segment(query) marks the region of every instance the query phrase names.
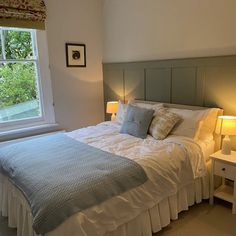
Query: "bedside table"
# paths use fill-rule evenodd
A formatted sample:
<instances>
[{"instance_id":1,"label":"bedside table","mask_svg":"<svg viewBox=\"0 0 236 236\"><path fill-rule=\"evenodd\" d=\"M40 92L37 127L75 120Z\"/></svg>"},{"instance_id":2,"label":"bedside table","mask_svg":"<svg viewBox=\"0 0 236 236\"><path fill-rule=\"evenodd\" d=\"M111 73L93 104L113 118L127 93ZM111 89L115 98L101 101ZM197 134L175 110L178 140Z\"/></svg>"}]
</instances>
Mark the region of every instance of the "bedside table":
<instances>
[{"instance_id":1,"label":"bedside table","mask_svg":"<svg viewBox=\"0 0 236 236\"><path fill-rule=\"evenodd\" d=\"M216 197L232 203L232 213L236 215L236 152L234 151L231 152L231 155L226 155L222 154L221 150L211 155L210 157L212 161L211 165L210 192L210 204L212 204L213 206L214 201L214 197ZM222 184L219 188L215 189L214 184L215 184L214 179L215 174L216 175L222 177ZM234 181L234 187L229 186L225 184L225 178L229 179L233 181Z\"/></svg>"}]
</instances>

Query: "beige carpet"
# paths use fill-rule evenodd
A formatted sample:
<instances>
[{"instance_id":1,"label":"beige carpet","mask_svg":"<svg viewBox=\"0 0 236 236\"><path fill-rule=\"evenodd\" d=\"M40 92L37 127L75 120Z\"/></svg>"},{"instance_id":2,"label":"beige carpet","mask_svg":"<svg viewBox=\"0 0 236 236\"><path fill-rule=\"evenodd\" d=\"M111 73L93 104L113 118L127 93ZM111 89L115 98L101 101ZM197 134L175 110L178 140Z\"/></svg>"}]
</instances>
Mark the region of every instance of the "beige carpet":
<instances>
[{"instance_id":1,"label":"beige carpet","mask_svg":"<svg viewBox=\"0 0 236 236\"><path fill-rule=\"evenodd\" d=\"M161 231L152 236L236 236L236 215L231 215L231 206L221 201L217 201L215 205L211 206L206 202L191 207L189 211L180 213L178 220L172 222L169 226L165 228ZM16 230L10 229L7 226L7 220L3 218L0 218L0 236L16 236ZM69 236L68 234L64 236Z\"/></svg>"},{"instance_id":2,"label":"beige carpet","mask_svg":"<svg viewBox=\"0 0 236 236\"><path fill-rule=\"evenodd\" d=\"M203 203L190 207L190 210L179 214L179 219L175 221L172 221L172 223L161 231L152 236L236 236L236 215L232 215L231 206L232 205L220 200L216 200L214 206L210 206L207 200Z\"/></svg>"},{"instance_id":3,"label":"beige carpet","mask_svg":"<svg viewBox=\"0 0 236 236\"><path fill-rule=\"evenodd\" d=\"M2 217L0 217L0 236L16 236L16 230L14 229L9 229L7 226L7 219Z\"/></svg>"}]
</instances>

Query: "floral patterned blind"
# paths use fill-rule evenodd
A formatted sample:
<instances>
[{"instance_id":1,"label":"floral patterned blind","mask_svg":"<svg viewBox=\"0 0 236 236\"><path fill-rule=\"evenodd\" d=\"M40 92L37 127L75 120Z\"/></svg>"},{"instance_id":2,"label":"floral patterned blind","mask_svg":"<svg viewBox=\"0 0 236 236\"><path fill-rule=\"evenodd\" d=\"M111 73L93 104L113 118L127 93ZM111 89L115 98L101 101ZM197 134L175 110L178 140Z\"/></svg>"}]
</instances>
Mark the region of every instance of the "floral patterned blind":
<instances>
[{"instance_id":1,"label":"floral patterned blind","mask_svg":"<svg viewBox=\"0 0 236 236\"><path fill-rule=\"evenodd\" d=\"M7 20L7 19L15 21L20 20L18 21L23 21L27 22L28 21L32 22L43 23L44 24L46 17L46 8L45 4L43 0L0 0L0 20Z\"/></svg>"}]
</instances>

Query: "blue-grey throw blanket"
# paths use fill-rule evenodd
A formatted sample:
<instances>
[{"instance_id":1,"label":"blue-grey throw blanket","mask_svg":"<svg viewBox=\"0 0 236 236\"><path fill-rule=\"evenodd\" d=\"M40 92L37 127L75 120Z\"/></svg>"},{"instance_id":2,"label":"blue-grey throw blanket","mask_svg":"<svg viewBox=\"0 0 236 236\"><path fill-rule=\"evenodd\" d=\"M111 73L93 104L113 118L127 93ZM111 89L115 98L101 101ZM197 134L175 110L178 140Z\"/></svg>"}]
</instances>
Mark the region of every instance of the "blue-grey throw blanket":
<instances>
[{"instance_id":1,"label":"blue-grey throw blanket","mask_svg":"<svg viewBox=\"0 0 236 236\"><path fill-rule=\"evenodd\" d=\"M56 134L19 143L4 147L0 149L0 164L1 170L25 196L31 208L33 217L33 228L37 234L44 234L52 230L73 214L80 211L93 206L142 184L148 179L142 167L135 162L126 158L114 155L75 140L63 134Z\"/></svg>"}]
</instances>

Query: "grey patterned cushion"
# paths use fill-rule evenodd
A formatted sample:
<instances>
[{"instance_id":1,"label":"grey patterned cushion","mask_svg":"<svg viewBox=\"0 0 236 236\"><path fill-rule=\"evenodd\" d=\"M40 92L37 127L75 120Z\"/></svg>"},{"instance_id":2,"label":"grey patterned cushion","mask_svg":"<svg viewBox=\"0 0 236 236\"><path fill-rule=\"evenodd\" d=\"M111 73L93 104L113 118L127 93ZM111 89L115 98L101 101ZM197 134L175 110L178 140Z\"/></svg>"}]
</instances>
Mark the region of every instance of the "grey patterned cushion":
<instances>
[{"instance_id":1,"label":"grey patterned cushion","mask_svg":"<svg viewBox=\"0 0 236 236\"><path fill-rule=\"evenodd\" d=\"M124 121L121 128L120 133L124 133L132 135L136 137L142 138L146 138L149 126L152 120L154 111L153 109L149 109L141 108L136 106L128 105Z\"/></svg>"},{"instance_id":2,"label":"grey patterned cushion","mask_svg":"<svg viewBox=\"0 0 236 236\"><path fill-rule=\"evenodd\" d=\"M153 119L149 129L149 133L156 139L161 140L165 139L171 131L177 122L180 121L181 117L176 114L169 111L165 108L160 108L159 110L155 112L155 116Z\"/></svg>"}]
</instances>

